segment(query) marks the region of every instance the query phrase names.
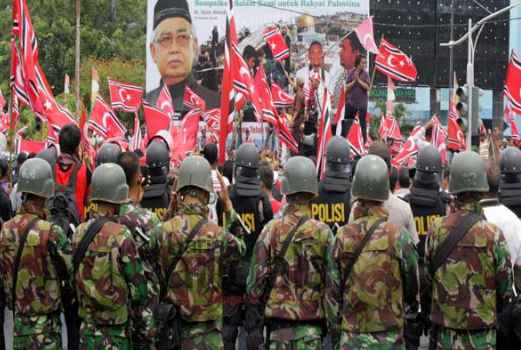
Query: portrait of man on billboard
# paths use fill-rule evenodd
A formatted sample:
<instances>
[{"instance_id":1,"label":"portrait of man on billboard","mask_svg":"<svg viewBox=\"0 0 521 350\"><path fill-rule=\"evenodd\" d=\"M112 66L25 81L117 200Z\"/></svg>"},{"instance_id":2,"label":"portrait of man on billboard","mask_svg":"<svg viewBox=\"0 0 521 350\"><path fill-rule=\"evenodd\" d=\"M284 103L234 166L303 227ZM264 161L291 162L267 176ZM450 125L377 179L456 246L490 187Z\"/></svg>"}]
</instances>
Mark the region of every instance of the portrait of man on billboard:
<instances>
[{"instance_id":1,"label":"portrait of man on billboard","mask_svg":"<svg viewBox=\"0 0 521 350\"><path fill-rule=\"evenodd\" d=\"M198 57L198 45L187 0L158 0L154 7L153 20L153 38L149 46L151 56L160 74L161 78L159 86L148 93L145 98L146 102L155 106L165 84L170 93L175 114L174 118L180 120L188 110L183 103L183 99L186 86L205 101L207 109L219 108L220 99L217 93L206 88L197 83L192 74L192 69Z\"/></svg>"}]
</instances>

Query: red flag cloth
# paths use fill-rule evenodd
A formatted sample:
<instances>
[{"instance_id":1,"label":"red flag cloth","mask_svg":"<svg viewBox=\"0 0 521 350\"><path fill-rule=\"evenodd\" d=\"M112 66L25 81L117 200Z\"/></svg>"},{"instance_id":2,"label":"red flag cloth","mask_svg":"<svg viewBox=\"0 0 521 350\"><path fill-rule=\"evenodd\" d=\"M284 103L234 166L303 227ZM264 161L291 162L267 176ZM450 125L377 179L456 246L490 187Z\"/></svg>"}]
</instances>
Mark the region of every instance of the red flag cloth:
<instances>
[{"instance_id":1,"label":"red flag cloth","mask_svg":"<svg viewBox=\"0 0 521 350\"><path fill-rule=\"evenodd\" d=\"M289 49L283 36L278 27L274 25L266 27L263 31L263 35L266 42L272 53L274 59L280 62L288 58L289 58L290 54Z\"/></svg>"},{"instance_id":2,"label":"red flag cloth","mask_svg":"<svg viewBox=\"0 0 521 350\"><path fill-rule=\"evenodd\" d=\"M125 138L127 130L125 126L121 123L117 117L113 112L110 107L106 104L100 96L98 96L93 107L89 123L92 130L97 133L104 138Z\"/></svg>"},{"instance_id":3,"label":"red flag cloth","mask_svg":"<svg viewBox=\"0 0 521 350\"><path fill-rule=\"evenodd\" d=\"M286 124L284 122L282 116L279 115L277 111L276 110L277 126L276 131L280 141L286 145L290 151L294 153L298 153L298 144L293 135Z\"/></svg>"},{"instance_id":4,"label":"red flag cloth","mask_svg":"<svg viewBox=\"0 0 521 350\"><path fill-rule=\"evenodd\" d=\"M171 119L166 113L159 109L149 105L145 103L143 104L144 114L144 118L147 130L147 134L150 139L154 137L159 131L164 130L170 133L171 125Z\"/></svg>"},{"instance_id":5,"label":"red flag cloth","mask_svg":"<svg viewBox=\"0 0 521 350\"><path fill-rule=\"evenodd\" d=\"M207 127L206 132L206 143L217 143L219 139L220 126L221 114L221 109L212 109L205 112L202 117L203 121L205 122Z\"/></svg>"},{"instance_id":6,"label":"red flag cloth","mask_svg":"<svg viewBox=\"0 0 521 350\"><path fill-rule=\"evenodd\" d=\"M16 145L16 153L19 153L24 152L28 154L32 153L36 154L44 150L46 146L46 145L45 141L26 140L19 136L17 136L15 141Z\"/></svg>"},{"instance_id":7,"label":"red flag cloth","mask_svg":"<svg viewBox=\"0 0 521 350\"><path fill-rule=\"evenodd\" d=\"M140 122L138 114L136 112L134 119L134 125L133 134L130 141L130 147L131 151L142 150L143 139L142 136Z\"/></svg>"},{"instance_id":8,"label":"red flag cloth","mask_svg":"<svg viewBox=\"0 0 521 350\"><path fill-rule=\"evenodd\" d=\"M393 140L402 140L402 136L399 123L391 114L386 116L382 116L381 119L379 129L379 134L382 140L386 140L391 137Z\"/></svg>"},{"instance_id":9,"label":"red flag cloth","mask_svg":"<svg viewBox=\"0 0 521 350\"><path fill-rule=\"evenodd\" d=\"M0 89L0 111L3 111L4 107L5 107L6 101Z\"/></svg>"},{"instance_id":10,"label":"red flag cloth","mask_svg":"<svg viewBox=\"0 0 521 350\"><path fill-rule=\"evenodd\" d=\"M461 151L466 149L465 136L461 128L457 122L459 118L454 101L449 102L448 124L447 129L447 148L452 151Z\"/></svg>"},{"instance_id":11,"label":"red flag cloth","mask_svg":"<svg viewBox=\"0 0 521 350\"><path fill-rule=\"evenodd\" d=\"M326 151L327 145L332 136L331 123L332 116L331 113L331 97L328 90L324 86L323 90L320 103L320 111L318 133L317 156L317 173L322 175L325 170L325 161Z\"/></svg>"},{"instance_id":12,"label":"red flag cloth","mask_svg":"<svg viewBox=\"0 0 521 350\"><path fill-rule=\"evenodd\" d=\"M332 124L337 126L336 133L337 137L341 135L341 126L338 124L344 119L345 113L345 105L346 95L345 84L343 84L340 90L340 95L338 100L338 104L333 120Z\"/></svg>"},{"instance_id":13,"label":"red flag cloth","mask_svg":"<svg viewBox=\"0 0 521 350\"><path fill-rule=\"evenodd\" d=\"M294 101L295 98L283 90L280 86L275 83L272 83L271 88L271 92L274 105L278 108L283 108L290 107L293 105Z\"/></svg>"},{"instance_id":14,"label":"red flag cloth","mask_svg":"<svg viewBox=\"0 0 521 350\"><path fill-rule=\"evenodd\" d=\"M414 137L411 132L411 136L407 140L403 146L401 150L391 161L392 166L398 169L407 164L410 158L417 154L418 150Z\"/></svg>"},{"instance_id":15,"label":"red flag cloth","mask_svg":"<svg viewBox=\"0 0 521 350\"><path fill-rule=\"evenodd\" d=\"M183 101L184 106L186 107L190 110L194 109L198 109L202 111L206 111L206 104L204 100L194 92L193 91L192 89L187 86L185 86Z\"/></svg>"},{"instance_id":16,"label":"red flag cloth","mask_svg":"<svg viewBox=\"0 0 521 350\"><path fill-rule=\"evenodd\" d=\"M396 47L388 42L384 39L382 39L375 62L377 71L378 70L392 79L407 82L415 82L417 77L417 70L412 60L404 53Z\"/></svg>"},{"instance_id":17,"label":"red flag cloth","mask_svg":"<svg viewBox=\"0 0 521 350\"><path fill-rule=\"evenodd\" d=\"M432 129L431 138L432 138L431 142L433 146L437 148L441 158L442 164L446 165L448 160L447 155L447 151L446 144L447 136L446 132L442 126L437 116L433 116L431 120L432 120Z\"/></svg>"},{"instance_id":18,"label":"red flag cloth","mask_svg":"<svg viewBox=\"0 0 521 350\"><path fill-rule=\"evenodd\" d=\"M174 114L174 109L171 95L169 90L165 83L164 84L157 99L155 107L162 111L164 113L168 116L170 120L173 120Z\"/></svg>"},{"instance_id":19,"label":"red flag cloth","mask_svg":"<svg viewBox=\"0 0 521 350\"><path fill-rule=\"evenodd\" d=\"M521 58L513 51L511 56L507 70L504 92L509 101L510 101L512 110L517 114L521 114Z\"/></svg>"},{"instance_id":20,"label":"red flag cloth","mask_svg":"<svg viewBox=\"0 0 521 350\"><path fill-rule=\"evenodd\" d=\"M185 159L189 152L192 152L195 148L197 144L197 136L199 129L199 122L201 118L201 111L197 109L193 109L185 115L179 127L174 129L173 133L173 137L175 144L175 146L172 151L172 159L175 164L178 165Z\"/></svg>"},{"instance_id":21,"label":"red flag cloth","mask_svg":"<svg viewBox=\"0 0 521 350\"><path fill-rule=\"evenodd\" d=\"M504 118L506 123L510 126L511 130L511 136L513 140L517 141L521 141L521 134L520 136L519 131L515 118L515 114L512 108L510 103L507 103L504 110Z\"/></svg>"},{"instance_id":22,"label":"red flag cloth","mask_svg":"<svg viewBox=\"0 0 521 350\"><path fill-rule=\"evenodd\" d=\"M364 144L363 137L358 115L357 116L351 127L347 136L347 140L353 153L357 156L361 157L368 153Z\"/></svg>"},{"instance_id":23,"label":"red flag cloth","mask_svg":"<svg viewBox=\"0 0 521 350\"><path fill-rule=\"evenodd\" d=\"M136 85L125 83L111 79L108 79L109 91L110 92L111 106L114 110L119 110L127 112L137 112L139 109L142 103L143 94L144 92L142 87Z\"/></svg>"},{"instance_id":24,"label":"red flag cloth","mask_svg":"<svg viewBox=\"0 0 521 350\"><path fill-rule=\"evenodd\" d=\"M378 54L378 48L375 42L374 34L372 17L370 15L356 27L355 31L358 37L359 41L366 51L370 52L374 54Z\"/></svg>"},{"instance_id":25,"label":"red flag cloth","mask_svg":"<svg viewBox=\"0 0 521 350\"><path fill-rule=\"evenodd\" d=\"M3 133L7 131L9 129L10 125L10 119L8 113L3 113L5 112L0 111L0 132Z\"/></svg>"},{"instance_id":26,"label":"red flag cloth","mask_svg":"<svg viewBox=\"0 0 521 350\"><path fill-rule=\"evenodd\" d=\"M260 65L256 73L254 83L254 89L251 93L252 100L252 104L257 111L261 113L263 122L264 121L274 125L278 124L275 118L275 107L272 100L270 88L267 81L263 65Z\"/></svg>"}]
</instances>

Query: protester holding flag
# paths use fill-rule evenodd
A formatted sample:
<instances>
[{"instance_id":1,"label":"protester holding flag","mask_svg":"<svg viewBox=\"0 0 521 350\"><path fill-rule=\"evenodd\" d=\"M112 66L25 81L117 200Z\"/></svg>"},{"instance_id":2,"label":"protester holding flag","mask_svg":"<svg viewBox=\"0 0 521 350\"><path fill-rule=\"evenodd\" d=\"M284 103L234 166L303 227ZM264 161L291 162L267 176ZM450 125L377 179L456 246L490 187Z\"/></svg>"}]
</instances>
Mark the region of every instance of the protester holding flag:
<instances>
[{"instance_id":1,"label":"protester holding flag","mask_svg":"<svg viewBox=\"0 0 521 350\"><path fill-rule=\"evenodd\" d=\"M185 86L187 86L205 101L206 106L210 109L219 107L219 97L216 93L198 84L192 76L192 67L197 51L197 43L188 4L186 0L173 1L169 0L159 0L156 4L154 10L154 39L150 46L151 54L162 78L160 86L148 93L145 99L150 105L156 106L160 94L165 84L171 96L175 120L181 120L188 111L183 104Z\"/></svg>"}]
</instances>

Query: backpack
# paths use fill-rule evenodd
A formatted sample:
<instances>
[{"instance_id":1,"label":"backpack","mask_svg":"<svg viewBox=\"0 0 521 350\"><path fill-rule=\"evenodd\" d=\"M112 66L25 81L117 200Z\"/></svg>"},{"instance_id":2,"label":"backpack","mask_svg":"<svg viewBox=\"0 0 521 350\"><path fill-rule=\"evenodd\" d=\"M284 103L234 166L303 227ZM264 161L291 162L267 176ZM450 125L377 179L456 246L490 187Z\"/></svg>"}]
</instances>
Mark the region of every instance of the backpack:
<instances>
[{"instance_id":1,"label":"backpack","mask_svg":"<svg viewBox=\"0 0 521 350\"><path fill-rule=\"evenodd\" d=\"M80 164L75 164L72 168L72 172L70 176L69 181L66 185L61 185L56 182L56 173L53 167L53 173L55 184L55 192L53 196L49 198L47 206L50 212L50 220L53 224L57 225L70 237L73 232L73 229L80 224L80 220L75 199L76 191L77 174L81 166Z\"/></svg>"}]
</instances>

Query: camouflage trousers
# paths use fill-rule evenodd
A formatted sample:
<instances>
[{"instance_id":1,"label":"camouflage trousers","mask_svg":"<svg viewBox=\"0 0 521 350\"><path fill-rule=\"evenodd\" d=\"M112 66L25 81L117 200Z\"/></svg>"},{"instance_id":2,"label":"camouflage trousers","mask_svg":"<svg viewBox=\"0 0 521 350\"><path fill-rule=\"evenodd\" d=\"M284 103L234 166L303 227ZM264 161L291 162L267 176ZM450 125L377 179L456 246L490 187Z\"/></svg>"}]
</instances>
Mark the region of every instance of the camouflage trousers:
<instances>
[{"instance_id":1,"label":"camouflage trousers","mask_svg":"<svg viewBox=\"0 0 521 350\"><path fill-rule=\"evenodd\" d=\"M14 321L13 349L17 350L38 349L49 350L58 349L62 349L61 328L61 322L58 314L54 316L53 315L24 317L23 320L17 316Z\"/></svg>"},{"instance_id":2,"label":"camouflage trousers","mask_svg":"<svg viewBox=\"0 0 521 350\"><path fill-rule=\"evenodd\" d=\"M270 337L269 350L318 350L322 349L322 332L321 327L315 326L304 325L300 326L296 326L275 330L270 333Z\"/></svg>"},{"instance_id":3,"label":"camouflage trousers","mask_svg":"<svg viewBox=\"0 0 521 350\"><path fill-rule=\"evenodd\" d=\"M112 327L91 325L91 324L82 323L80 331L80 350L93 350L97 349L114 350L128 350L132 349L131 338L125 326L114 326Z\"/></svg>"},{"instance_id":4,"label":"camouflage trousers","mask_svg":"<svg viewBox=\"0 0 521 350\"><path fill-rule=\"evenodd\" d=\"M197 323L183 323L182 329L181 350L220 350L224 348L222 337L222 325L214 323Z\"/></svg>"},{"instance_id":5,"label":"camouflage trousers","mask_svg":"<svg viewBox=\"0 0 521 350\"><path fill-rule=\"evenodd\" d=\"M436 342L436 346L435 349L446 350L492 350L496 348L496 330L492 329L483 331L475 331L457 330L445 328L438 328L438 334L435 340L431 332L430 342Z\"/></svg>"},{"instance_id":6,"label":"camouflage trousers","mask_svg":"<svg viewBox=\"0 0 521 350\"><path fill-rule=\"evenodd\" d=\"M360 333L343 332L340 341L340 350L361 350L365 349L370 350L386 350L405 349L405 344L402 331L386 331L382 332Z\"/></svg>"}]
</instances>

